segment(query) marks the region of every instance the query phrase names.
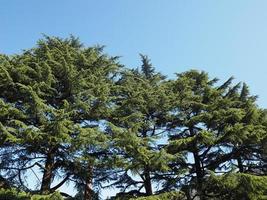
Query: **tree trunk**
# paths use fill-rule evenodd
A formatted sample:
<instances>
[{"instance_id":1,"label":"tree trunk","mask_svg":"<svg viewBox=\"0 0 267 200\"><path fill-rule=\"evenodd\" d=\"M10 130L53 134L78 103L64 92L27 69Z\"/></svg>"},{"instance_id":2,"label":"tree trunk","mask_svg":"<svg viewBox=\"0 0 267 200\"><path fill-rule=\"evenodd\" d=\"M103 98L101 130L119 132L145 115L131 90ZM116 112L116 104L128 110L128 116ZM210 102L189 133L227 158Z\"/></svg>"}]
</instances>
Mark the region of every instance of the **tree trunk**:
<instances>
[{"instance_id":1,"label":"tree trunk","mask_svg":"<svg viewBox=\"0 0 267 200\"><path fill-rule=\"evenodd\" d=\"M264 170L263 168L264 175L267 175L267 137L263 143L263 150L262 154L263 162L263 166Z\"/></svg>"},{"instance_id":2,"label":"tree trunk","mask_svg":"<svg viewBox=\"0 0 267 200\"><path fill-rule=\"evenodd\" d=\"M50 191L50 187L52 182L53 176L54 160L54 150L52 149L48 152L46 161L45 166L45 167L42 179L41 188L41 193L46 194L48 194Z\"/></svg>"},{"instance_id":3,"label":"tree trunk","mask_svg":"<svg viewBox=\"0 0 267 200\"><path fill-rule=\"evenodd\" d=\"M150 174L150 170L148 166L146 164L144 167L144 172L143 176L144 176L143 178L146 195L147 196L148 196L152 195L153 191L152 193L152 186ZM143 138L146 138L147 136L147 131L145 130L143 130L142 135Z\"/></svg>"},{"instance_id":4,"label":"tree trunk","mask_svg":"<svg viewBox=\"0 0 267 200\"><path fill-rule=\"evenodd\" d=\"M204 174L201 163L201 159L199 155L197 143L197 140L194 144L194 149L192 153L193 153L194 159L194 164L196 175L197 181L197 185L196 189L200 200L204 200L205 198L203 192L203 180ZM192 126L190 127L189 128L190 136L194 136L195 135L194 131L194 127Z\"/></svg>"},{"instance_id":5,"label":"tree trunk","mask_svg":"<svg viewBox=\"0 0 267 200\"><path fill-rule=\"evenodd\" d=\"M10 186L8 182L7 182L5 178L3 178L0 174L0 189L5 189L10 188Z\"/></svg>"},{"instance_id":6,"label":"tree trunk","mask_svg":"<svg viewBox=\"0 0 267 200\"><path fill-rule=\"evenodd\" d=\"M146 166L144 170L144 183L146 194L146 196L148 196L152 195L153 191L152 193L152 186L151 182L150 171L148 167Z\"/></svg>"},{"instance_id":7,"label":"tree trunk","mask_svg":"<svg viewBox=\"0 0 267 200\"><path fill-rule=\"evenodd\" d=\"M88 169L86 176L85 184L84 195L84 200L93 200L93 191L92 187L93 181L92 183L93 177L93 168L91 164L88 164L88 168L87 171Z\"/></svg>"},{"instance_id":8,"label":"tree trunk","mask_svg":"<svg viewBox=\"0 0 267 200\"><path fill-rule=\"evenodd\" d=\"M239 172L242 173L244 172L244 168L241 157L238 157L237 160L238 164Z\"/></svg>"},{"instance_id":9,"label":"tree trunk","mask_svg":"<svg viewBox=\"0 0 267 200\"><path fill-rule=\"evenodd\" d=\"M196 151L192 154L194 155L195 167L197 179L197 191L199 195L200 200L203 200L204 199L203 192L203 175L204 177L203 171L201 165L200 157L199 156L197 151Z\"/></svg>"}]
</instances>

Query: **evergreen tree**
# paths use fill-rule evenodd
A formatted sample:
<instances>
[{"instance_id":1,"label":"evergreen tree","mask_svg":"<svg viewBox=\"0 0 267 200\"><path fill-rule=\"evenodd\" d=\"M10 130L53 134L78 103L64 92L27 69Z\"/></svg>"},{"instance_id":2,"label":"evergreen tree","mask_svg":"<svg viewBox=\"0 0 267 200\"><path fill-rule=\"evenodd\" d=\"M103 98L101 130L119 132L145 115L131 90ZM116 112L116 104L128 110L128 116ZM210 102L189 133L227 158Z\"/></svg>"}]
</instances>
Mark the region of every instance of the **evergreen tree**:
<instances>
[{"instance_id":1,"label":"evergreen tree","mask_svg":"<svg viewBox=\"0 0 267 200\"><path fill-rule=\"evenodd\" d=\"M267 111L256 106L257 97L250 94L248 86L244 83L233 84L233 76L220 85L217 79L210 79L207 73L193 70L178 74L176 80L170 80L156 71L147 56L140 54L142 63L140 69L122 69L116 57L111 57L103 53L103 47L85 47L73 36L66 39L45 36L44 39L39 40L36 47L11 56L0 55L0 190L2 198L62 198L59 194L53 192L69 181L75 182L78 192L74 199L94 200L99 199L100 189L114 186L122 190L113 199L127 199L144 196L139 199L165 199L169 198L210 200L233 199L266 199L267 195L266 177L267 173ZM31 171L38 181L37 192L27 187L27 176ZM57 185L51 186L56 178L60 181ZM29 193L41 193L46 195L33 195Z\"/></svg>"},{"instance_id":2,"label":"evergreen tree","mask_svg":"<svg viewBox=\"0 0 267 200\"><path fill-rule=\"evenodd\" d=\"M126 71L119 82L118 93L117 107L114 112L112 119L113 126L110 127L114 133L114 137L115 145L118 149L126 163L124 167L125 171L121 177L113 184L116 185L123 186L123 191L125 191L132 186L136 187L135 194L140 195L140 190L145 189L145 195L149 196L153 194L153 183L158 177L158 175L168 169L168 161L174 158L166 152L160 145L163 141L164 132L166 131L166 127L165 122L168 117L169 101L169 97L165 90L164 77L158 73L157 74L146 56L141 55L142 61L142 71L136 70Z\"/></svg>"},{"instance_id":3,"label":"evergreen tree","mask_svg":"<svg viewBox=\"0 0 267 200\"><path fill-rule=\"evenodd\" d=\"M149 58L148 57L148 56L141 54L140 53L141 61L142 61L141 70L142 74L144 74L145 78L149 79L152 78L153 75L155 75L155 68L153 67L151 62Z\"/></svg>"},{"instance_id":4,"label":"evergreen tree","mask_svg":"<svg viewBox=\"0 0 267 200\"><path fill-rule=\"evenodd\" d=\"M190 71L178 75L178 78L172 84L173 91L176 95L173 110L173 119L171 126L174 130L170 137L169 152L175 153L180 152L184 152L187 156L187 160L186 164L189 171L183 175L187 183L184 185L189 185L191 189L188 193L188 199L196 191L200 199L205 199L205 187L203 186L204 180L210 170L220 173L225 173L232 170L237 166L240 172L244 172L244 164L251 164L248 157L252 156L255 152L252 147L260 143L261 139L267 134L260 121L260 113L255 104L255 97L249 96L246 84L239 93L240 83L231 87L232 77L221 86L215 86L217 79L210 80L206 72Z\"/></svg>"},{"instance_id":5,"label":"evergreen tree","mask_svg":"<svg viewBox=\"0 0 267 200\"><path fill-rule=\"evenodd\" d=\"M14 142L24 151L16 163L19 172L38 166L42 170L43 174L40 184L40 189L41 193L48 193L52 192L69 180L71 176L76 176L77 172L69 170L79 164L73 161L84 159L88 155L87 150L83 147L87 145L92 146L91 151L98 150L99 143L104 142L103 133L98 130L99 121L105 118L109 108L109 95L111 88L112 80L116 73L118 66L115 58L109 57L102 53L102 48L97 47L91 48L83 48L76 38L64 39L52 37L45 37L45 39L39 41L37 47L26 51L22 54L8 58L1 57L1 78L0 86L1 94L0 98L1 102L1 131L2 142ZM87 171L83 171L85 179L83 183L87 186L85 190L85 199L91 199L88 187L92 182L94 176L90 170L94 168L93 164L87 158ZM62 181L56 186L51 189L51 184L56 176L63 175ZM82 151L85 152L80 159L78 153Z\"/></svg>"}]
</instances>

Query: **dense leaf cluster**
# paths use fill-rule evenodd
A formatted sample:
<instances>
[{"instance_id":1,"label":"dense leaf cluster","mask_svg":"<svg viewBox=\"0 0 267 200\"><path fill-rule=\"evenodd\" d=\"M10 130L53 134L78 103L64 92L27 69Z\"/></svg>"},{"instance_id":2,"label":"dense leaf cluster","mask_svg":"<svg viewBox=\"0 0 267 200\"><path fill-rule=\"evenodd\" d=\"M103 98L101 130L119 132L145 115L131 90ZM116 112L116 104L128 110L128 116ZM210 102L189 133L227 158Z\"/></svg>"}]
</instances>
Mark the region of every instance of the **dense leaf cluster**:
<instances>
[{"instance_id":1,"label":"dense leaf cluster","mask_svg":"<svg viewBox=\"0 0 267 200\"><path fill-rule=\"evenodd\" d=\"M6 190L2 189L0 191L0 200L63 200L63 197L57 192L47 195L32 195L28 193L22 192L15 189L10 189Z\"/></svg>"},{"instance_id":2,"label":"dense leaf cluster","mask_svg":"<svg viewBox=\"0 0 267 200\"><path fill-rule=\"evenodd\" d=\"M120 64L117 57L112 57L105 54L102 47L84 47L77 38L71 37L66 39L47 37L38 41L37 46L18 55L0 55L0 188L16 188L27 195L38 193L45 195L52 194L66 183L74 183L78 192L75 198L88 200L101 198L101 189L117 188L118 194L110 199L182 199L189 200L198 199L202 200L211 199L267 199L267 112L257 106L255 96L250 95L248 87L245 83L234 84L232 77L224 82L209 77L207 73L193 70L177 74L175 79L170 79L155 70L147 56L141 55L141 67L136 69L128 69ZM36 179L36 188L30 187L29 182L33 182ZM6 195L14 195L8 189ZM66 194L62 193L67 198L71 198Z\"/></svg>"}]
</instances>

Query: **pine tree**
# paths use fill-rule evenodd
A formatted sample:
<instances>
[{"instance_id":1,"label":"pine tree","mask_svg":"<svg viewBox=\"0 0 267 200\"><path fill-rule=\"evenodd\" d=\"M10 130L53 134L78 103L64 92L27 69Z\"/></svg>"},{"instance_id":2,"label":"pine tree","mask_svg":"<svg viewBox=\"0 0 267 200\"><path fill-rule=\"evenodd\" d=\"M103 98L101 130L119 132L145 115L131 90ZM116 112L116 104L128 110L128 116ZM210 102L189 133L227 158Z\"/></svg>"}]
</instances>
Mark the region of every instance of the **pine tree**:
<instances>
[{"instance_id":1,"label":"pine tree","mask_svg":"<svg viewBox=\"0 0 267 200\"><path fill-rule=\"evenodd\" d=\"M155 75L155 68L153 67L151 62L149 58L148 57L148 56L141 54L140 53L141 61L142 61L141 70L142 74L144 74L145 78L149 79L152 78L153 75Z\"/></svg>"},{"instance_id":2,"label":"pine tree","mask_svg":"<svg viewBox=\"0 0 267 200\"><path fill-rule=\"evenodd\" d=\"M120 179L113 184L114 185L122 186L124 192L133 185L136 190L134 191L140 195L143 188L146 196L153 195L153 183L158 178L158 174L162 173L168 169L168 161L174 158L170 155L159 145L163 142L158 139L163 138L166 127L164 122L165 122L168 116L169 98L165 90L164 79L162 75L158 73L157 74L146 56L141 55L142 61L142 71L134 70L126 71L119 81L117 105L112 118L112 124L111 128L114 133L114 138L115 144L125 160L124 172Z\"/></svg>"},{"instance_id":3,"label":"pine tree","mask_svg":"<svg viewBox=\"0 0 267 200\"><path fill-rule=\"evenodd\" d=\"M49 193L54 191L72 177L77 177L77 172L69 170L80 164L76 160L81 160L78 153L83 151L82 159L87 161L87 169L94 169L90 154L98 150L99 143L105 142L103 134L97 127L100 120L107 118L109 110L109 96L112 87L111 84L118 68L116 58L110 57L102 53L102 48L97 47L89 48L83 48L76 38L62 39L54 37L46 37L39 41L37 47L23 52L23 54L15 56L9 58L1 57L1 80L0 84L1 96L0 100L1 108L1 133L2 141L6 143L15 141L15 145L24 150L16 163L20 177L21 172L37 166L44 172L40 184L40 193ZM85 173L83 181L85 185L91 184L94 176L90 170ZM56 186L51 189L51 183L58 174L64 174L61 182ZM91 193L85 189L85 199L91 199ZM87 151L88 146L92 147L91 152Z\"/></svg>"},{"instance_id":4,"label":"pine tree","mask_svg":"<svg viewBox=\"0 0 267 200\"><path fill-rule=\"evenodd\" d=\"M172 83L173 92L176 96L174 101L172 127L174 131L170 136L169 152L175 153L180 152L184 152L188 159L186 163L188 171L185 175L186 185L190 185L191 190L188 195L192 194L195 189L200 199L205 199L205 193L204 180L210 170L222 173L226 173L237 166L240 172L247 170L250 166L243 166L250 163L248 158L254 154L253 147L260 142L266 133L260 121L259 115L260 111L255 104L255 97L249 96L246 84L239 93L240 84L232 85L232 77L220 86L215 86L217 79L210 80L207 73L192 70L178 75L178 78Z\"/></svg>"},{"instance_id":5,"label":"pine tree","mask_svg":"<svg viewBox=\"0 0 267 200\"><path fill-rule=\"evenodd\" d=\"M50 194L39 198L51 198L53 192L69 181L75 182L78 191L77 198L88 200L99 199L99 192L102 188L115 187L122 189L115 199L127 199L138 196L147 196L140 199L180 198L190 200L198 198L202 200L239 199L253 200L266 198L267 154L267 111L256 106L257 97L250 94L249 87L244 83L233 84L233 76L220 85L217 79L210 79L207 73L193 70L178 74L176 80L169 80L155 70L148 57L141 54L141 69L123 69L115 57L111 57L103 53L103 47L86 47L76 38L72 36L66 39L44 36L35 47L13 56L0 55L0 191L5 194L11 191L12 198L15 197L12 191L24 191L28 193ZM27 175L31 170L37 177L41 174L37 191L27 188ZM52 187L56 177L60 180L58 184ZM13 188L17 189L3 190Z\"/></svg>"}]
</instances>

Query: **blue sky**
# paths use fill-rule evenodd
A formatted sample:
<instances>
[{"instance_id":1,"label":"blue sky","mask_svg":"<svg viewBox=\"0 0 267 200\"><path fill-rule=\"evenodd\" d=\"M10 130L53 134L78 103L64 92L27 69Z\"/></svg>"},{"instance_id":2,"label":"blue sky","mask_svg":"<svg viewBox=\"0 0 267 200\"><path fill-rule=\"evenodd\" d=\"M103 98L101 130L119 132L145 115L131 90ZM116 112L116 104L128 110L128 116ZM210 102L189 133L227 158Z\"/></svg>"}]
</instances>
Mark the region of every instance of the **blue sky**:
<instances>
[{"instance_id":1,"label":"blue sky","mask_svg":"<svg viewBox=\"0 0 267 200\"><path fill-rule=\"evenodd\" d=\"M136 67L140 64L139 53L147 54L151 59L156 69L173 78L175 72L180 72L191 69L205 70L210 73L211 77L215 76L223 80L233 75L237 81L246 81L254 94L260 95L258 102L261 107L267 108L267 11L267 0L261 0L151 0L47 0L43 1L31 0L2 0L0 14L1 29L0 34L0 53L12 54L21 52L21 50L33 47L38 39L44 34L55 36L66 37L72 34L79 37L85 45L106 45L106 52L112 55L121 55L121 62L129 67Z\"/></svg>"},{"instance_id":2,"label":"blue sky","mask_svg":"<svg viewBox=\"0 0 267 200\"><path fill-rule=\"evenodd\" d=\"M172 77L175 72L180 72L190 69L196 69L208 71L212 77L217 77L224 80L233 75L237 81L244 81L248 83L253 94L259 95L258 103L262 107L267 107L267 93L265 89L267 85L267 0L223 0L219 1L209 0L92 0L49 0L43 1L29 0L25 1L19 0L2 0L0 15L1 28L0 37L0 52L9 54L18 53L23 49L32 48L38 38L42 38L42 33L54 36L66 37L72 34L79 37L85 45L93 45L97 44L106 45L106 52L115 55L122 55L121 62L130 67L136 67L140 64L139 53L143 53L149 55L154 65L159 71Z\"/></svg>"}]
</instances>

